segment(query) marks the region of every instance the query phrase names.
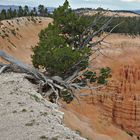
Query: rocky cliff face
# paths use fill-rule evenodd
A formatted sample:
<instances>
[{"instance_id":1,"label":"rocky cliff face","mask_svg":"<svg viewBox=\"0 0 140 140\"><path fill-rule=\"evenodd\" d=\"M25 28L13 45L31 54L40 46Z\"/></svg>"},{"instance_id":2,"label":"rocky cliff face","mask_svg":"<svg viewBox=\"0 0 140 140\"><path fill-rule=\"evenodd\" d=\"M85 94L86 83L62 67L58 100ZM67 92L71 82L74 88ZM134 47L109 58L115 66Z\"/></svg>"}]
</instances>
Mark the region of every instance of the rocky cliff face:
<instances>
[{"instance_id":1,"label":"rocky cliff face","mask_svg":"<svg viewBox=\"0 0 140 140\"><path fill-rule=\"evenodd\" d=\"M105 110L105 114L103 114L107 117L110 117L114 123L118 124L121 128L125 130L129 133L133 133L139 136L140 136L140 67L135 65L123 65L118 72L117 81L111 81L106 88L107 89L102 89L104 93L106 90L106 93L112 91L112 94L107 95L97 96L94 100L98 101L99 102L103 105L103 109Z\"/></svg>"},{"instance_id":2,"label":"rocky cliff face","mask_svg":"<svg viewBox=\"0 0 140 140\"><path fill-rule=\"evenodd\" d=\"M140 36L134 37L117 34L111 34L106 41L110 43L111 45L107 47L103 46L102 47L101 51L103 55L99 55L98 52L92 55L90 60L94 59L91 61L89 67L95 71L95 67L99 68L100 67L110 67L112 71L112 77L109 81L108 85L102 89L96 90L82 90L80 94L86 94L91 96L80 96L80 103L79 107L75 102L73 105L69 105L68 109L70 109L79 117L85 117L83 120L88 122L93 129L102 134L108 135L114 140L138 140L137 136L140 136L140 127L139 129L140 122L139 117L140 119L140 96L139 98L140 92L140 62L139 64L140 56Z\"/></svg>"},{"instance_id":3,"label":"rocky cliff face","mask_svg":"<svg viewBox=\"0 0 140 140\"><path fill-rule=\"evenodd\" d=\"M127 65L123 66L120 70L119 77L120 85L118 87L118 93L122 94L125 98L138 98L135 96L139 95L140 88L139 83L140 85L140 67L133 65Z\"/></svg>"}]
</instances>

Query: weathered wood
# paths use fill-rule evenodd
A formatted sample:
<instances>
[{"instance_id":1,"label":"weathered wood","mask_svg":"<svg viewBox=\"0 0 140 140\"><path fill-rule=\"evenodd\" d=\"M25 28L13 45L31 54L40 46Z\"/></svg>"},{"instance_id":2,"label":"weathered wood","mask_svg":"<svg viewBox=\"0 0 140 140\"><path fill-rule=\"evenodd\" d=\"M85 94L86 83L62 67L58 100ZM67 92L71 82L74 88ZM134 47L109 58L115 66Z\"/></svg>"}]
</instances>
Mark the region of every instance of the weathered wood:
<instances>
[{"instance_id":1,"label":"weathered wood","mask_svg":"<svg viewBox=\"0 0 140 140\"><path fill-rule=\"evenodd\" d=\"M4 72L9 66L7 65L3 66L0 68L0 74Z\"/></svg>"},{"instance_id":2,"label":"weathered wood","mask_svg":"<svg viewBox=\"0 0 140 140\"><path fill-rule=\"evenodd\" d=\"M5 60L9 62L11 62L9 63L16 66L24 73L28 73L32 75L36 78L38 79L42 79L42 74L37 70L33 68L32 68L18 60L6 54L5 52L1 51L0 52L0 57Z\"/></svg>"},{"instance_id":3,"label":"weathered wood","mask_svg":"<svg viewBox=\"0 0 140 140\"><path fill-rule=\"evenodd\" d=\"M26 78L31 81L34 82L39 85L39 91L43 96L48 97L55 94L56 97L55 100L57 104L59 99L62 95L63 91L69 91L69 92L73 98L74 97L78 100L77 96L74 93L74 89L79 90L84 87L82 87L77 83L73 83L74 80L78 77L79 77L79 73L81 70L79 66L82 62L83 61L87 60L88 56L86 56L81 60L71 67L71 69L67 71L68 75L64 80L60 77L59 76L55 76L51 77L47 76L39 71L39 70L29 66L18 60L12 57L4 52L0 50L0 57L10 63L10 65L6 64L0 63L0 74L4 72L7 68L8 69L12 71L16 71L27 74ZM92 38L104 32L108 27L114 17L114 16L111 17L104 22L102 26L99 30L95 31L94 28L96 25L97 21L99 21L100 20L102 16L99 15L93 22L83 33L81 36L78 49L80 49L88 45L89 44L93 47L97 46L99 44L104 41L105 38L110 35L110 34L118 25L112 28L108 34L99 40L90 44L90 40L91 42ZM47 90L46 93L43 93L43 89L46 87ZM81 76L84 73L80 73ZM98 47L97 51L99 49ZM87 87L85 87L85 88L89 88ZM70 72L70 76L69 74Z\"/></svg>"},{"instance_id":4,"label":"weathered wood","mask_svg":"<svg viewBox=\"0 0 140 140\"><path fill-rule=\"evenodd\" d=\"M18 60L10 56L4 52L2 51L0 51L0 57L5 60L9 62L11 64L9 65L1 63L0 64L0 74L3 73L6 68L12 69L10 70L13 71L17 71L18 68L18 72L24 73L28 75L25 76L28 80L33 81L39 85L39 92L45 96L50 96L50 95L55 93L56 97L56 102L57 104L60 97L62 91L70 89L68 90L72 91L71 90L70 88L73 86L71 86L60 77L56 76L52 77L48 77L46 76L38 70L29 66ZM43 93L43 89L45 86L49 86L49 88L46 93L46 94ZM12 66L14 65L15 67ZM72 95L72 92L71 93Z\"/></svg>"}]
</instances>

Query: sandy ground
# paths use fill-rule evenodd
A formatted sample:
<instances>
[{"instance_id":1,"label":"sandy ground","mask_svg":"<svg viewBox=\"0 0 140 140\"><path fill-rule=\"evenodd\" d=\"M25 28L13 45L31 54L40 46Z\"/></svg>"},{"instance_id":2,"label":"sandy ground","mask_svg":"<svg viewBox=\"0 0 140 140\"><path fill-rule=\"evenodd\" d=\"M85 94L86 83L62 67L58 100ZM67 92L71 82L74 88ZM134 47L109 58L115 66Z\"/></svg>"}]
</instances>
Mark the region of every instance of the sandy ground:
<instances>
[{"instance_id":1,"label":"sandy ground","mask_svg":"<svg viewBox=\"0 0 140 140\"><path fill-rule=\"evenodd\" d=\"M63 113L59 111L57 106L43 99L40 94L37 93L37 88L24 78L24 75L15 73L6 73L8 74L4 74L0 75L0 140L84 140L84 138L81 138L76 132L72 131L68 128L63 125Z\"/></svg>"},{"instance_id":2,"label":"sandy ground","mask_svg":"<svg viewBox=\"0 0 140 140\"><path fill-rule=\"evenodd\" d=\"M122 65L129 64L137 65L140 58L139 56L140 52L140 36L135 36L137 37L132 36L128 36L119 34L113 34L107 38L106 41L108 43L102 43L104 44L100 47L100 51L101 53L98 52L92 56L91 55L91 59L97 55L97 54L101 54L97 57L97 59L89 63L91 68L94 66L100 67L101 66L108 66L112 68L113 74L115 74Z\"/></svg>"},{"instance_id":3,"label":"sandy ground","mask_svg":"<svg viewBox=\"0 0 140 140\"><path fill-rule=\"evenodd\" d=\"M51 18L37 17L32 18L30 17L23 17L21 18L17 18L10 20L5 20L1 21L0 26L0 49L13 56L18 59L23 61L26 63L31 64L32 47L34 47L38 42L38 35L42 29L46 28L51 21L52 23L52 19Z\"/></svg>"},{"instance_id":4,"label":"sandy ground","mask_svg":"<svg viewBox=\"0 0 140 140\"><path fill-rule=\"evenodd\" d=\"M108 11L105 15L106 16L111 16L115 15L121 17L140 17L140 15L139 14L131 13L127 12L129 13L125 12L127 13L123 12L112 12ZM98 12L94 11L87 11L89 12L85 12L84 15L87 15L92 16L96 14Z\"/></svg>"}]
</instances>

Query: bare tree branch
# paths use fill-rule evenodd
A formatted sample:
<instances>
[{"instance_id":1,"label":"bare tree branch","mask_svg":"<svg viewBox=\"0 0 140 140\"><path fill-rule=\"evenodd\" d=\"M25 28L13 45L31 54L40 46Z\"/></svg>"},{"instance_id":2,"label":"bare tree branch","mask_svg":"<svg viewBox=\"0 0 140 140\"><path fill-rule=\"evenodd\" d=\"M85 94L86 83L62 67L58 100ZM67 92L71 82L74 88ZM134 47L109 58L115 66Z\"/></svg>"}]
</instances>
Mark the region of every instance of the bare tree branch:
<instances>
[{"instance_id":1,"label":"bare tree branch","mask_svg":"<svg viewBox=\"0 0 140 140\"><path fill-rule=\"evenodd\" d=\"M67 96L71 95L71 96L76 98L79 103L77 95L73 92L76 90L79 90L83 88L79 83L74 83L74 82L77 78L81 78L83 75L83 74L88 68L82 71L81 70L80 64L86 60L88 59L90 54L87 54L87 56L84 56L82 60L80 60L75 64L71 67L71 69L66 72L68 73L72 73L70 76L69 74L67 78L63 80L61 77L57 76L49 77L39 71L39 70L29 66L14 58L2 51L0 51L0 57L10 63L10 64L11 65L7 64L0 63L0 74L4 72L7 69L13 71L27 74L26 78L37 83L39 86L39 91L42 95L46 97L55 96L55 101L58 105L58 100L63 96L67 97ZM108 27L114 17L115 16L113 16L106 20L100 28L96 31L95 32L94 28L99 20L103 17L101 16L98 17L96 17L92 24L85 30L81 36L79 44L80 44L79 48L77 49L82 49L83 47L87 47L88 43L89 44L92 46L90 47L94 47L100 44L101 46L101 42L103 42L111 33L119 24L112 28L109 33L97 41L92 43L89 42L96 36L104 32ZM89 87L85 86L84 88L90 89L91 91L98 88L102 88L100 87ZM100 48L97 47L96 49L95 47L94 53L98 52L102 53L100 51ZM69 92L69 94L68 95L64 95L63 92ZM92 61L99 55L98 53L96 57L91 59L90 61ZM44 92L44 87L46 91Z\"/></svg>"}]
</instances>

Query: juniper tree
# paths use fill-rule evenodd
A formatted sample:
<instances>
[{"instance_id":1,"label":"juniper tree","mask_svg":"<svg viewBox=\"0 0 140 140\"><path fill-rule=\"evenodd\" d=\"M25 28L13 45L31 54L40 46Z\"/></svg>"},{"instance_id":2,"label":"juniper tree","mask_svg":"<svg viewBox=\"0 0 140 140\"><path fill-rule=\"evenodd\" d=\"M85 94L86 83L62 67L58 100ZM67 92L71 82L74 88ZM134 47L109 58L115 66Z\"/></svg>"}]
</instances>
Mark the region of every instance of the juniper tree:
<instances>
[{"instance_id":1,"label":"juniper tree","mask_svg":"<svg viewBox=\"0 0 140 140\"><path fill-rule=\"evenodd\" d=\"M46 29L42 30L40 34L39 35L40 40L38 46L37 46L33 49L34 53L33 57L33 62L34 66L38 67L39 66L43 66L48 71L52 74L61 76L65 76L66 72L71 68L71 66L75 64L82 59L84 58L82 57L87 57L80 65L82 71L87 65L88 63L88 54L91 50L87 47L85 47L81 49L77 49L80 41L80 36L86 27L87 26L87 22L82 19L82 17L80 18L72 11L67 0L66 0L64 4L55 10L53 14L54 22L47 27Z\"/></svg>"}]
</instances>

